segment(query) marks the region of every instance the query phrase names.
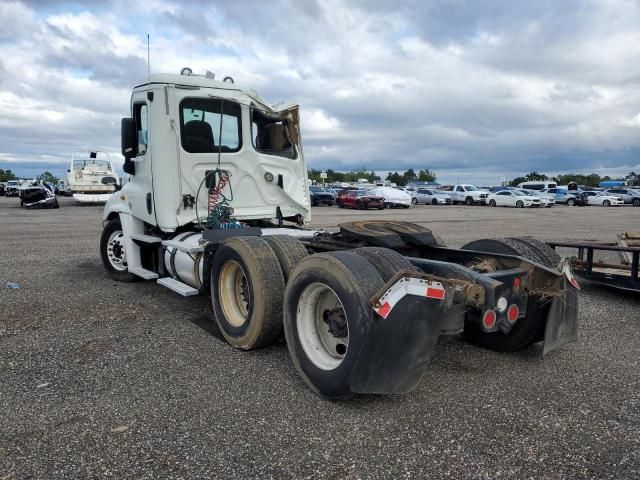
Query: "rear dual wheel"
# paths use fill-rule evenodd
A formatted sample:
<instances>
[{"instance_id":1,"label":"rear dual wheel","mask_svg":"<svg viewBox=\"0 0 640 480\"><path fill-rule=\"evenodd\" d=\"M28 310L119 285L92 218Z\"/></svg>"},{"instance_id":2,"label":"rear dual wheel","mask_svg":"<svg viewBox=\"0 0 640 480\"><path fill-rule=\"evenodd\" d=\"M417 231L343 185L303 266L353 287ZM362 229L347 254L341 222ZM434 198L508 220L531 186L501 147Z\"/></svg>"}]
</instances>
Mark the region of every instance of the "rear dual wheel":
<instances>
[{"instance_id":1,"label":"rear dual wheel","mask_svg":"<svg viewBox=\"0 0 640 480\"><path fill-rule=\"evenodd\" d=\"M278 235L261 237L235 237L225 240L217 249L213 259L211 273L211 298L216 323L226 341L231 345L242 350L250 350L270 345L282 335L282 306L285 284L297 263L308 254L305 248L296 238Z\"/></svg>"},{"instance_id":2,"label":"rear dual wheel","mask_svg":"<svg viewBox=\"0 0 640 480\"><path fill-rule=\"evenodd\" d=\"M353 396L350 385L350 379L373 312L369 300L397 271L416 269L402 255L387 249L375 247L366 247L349 251L317 254L305 257L293 272L286 289L284 303L284 330L291 359L297 371L309 388L321 397L334 400L345 399Z\"/></svg>"}]
</instances>

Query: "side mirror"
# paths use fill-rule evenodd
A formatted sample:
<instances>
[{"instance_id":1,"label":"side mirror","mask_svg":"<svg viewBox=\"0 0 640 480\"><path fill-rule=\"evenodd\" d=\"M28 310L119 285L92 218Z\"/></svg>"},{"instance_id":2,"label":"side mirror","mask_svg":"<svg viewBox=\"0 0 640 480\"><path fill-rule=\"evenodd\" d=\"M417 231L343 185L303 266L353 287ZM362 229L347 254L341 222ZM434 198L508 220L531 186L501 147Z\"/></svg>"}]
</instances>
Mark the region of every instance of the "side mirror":
<instances>
[{"instance_id":1,"label":"side mirror","mask_svg":"<svg viewBox=\"0 0 640 480\"><path fill-rule=\"evenodd\" d=\"M133 175L135 174L135 165L131 159L135 157L137 153L137 135L135 122L133 118L123 118L121 122L121 150L125 160L123 167L124 172Z\"/></svg>"},{"instance_id":2,"label":"side mirror","mask_svg":"<svg viewBox=\"0 0 640 480\"><path fill-rule=\"evenodd\" d=\"M101 179L101 183L105 185L114 185L116 191L120 190L120 186L117 183L116 179L113 177L104 177Z\"/></svg>"}]
</instances>

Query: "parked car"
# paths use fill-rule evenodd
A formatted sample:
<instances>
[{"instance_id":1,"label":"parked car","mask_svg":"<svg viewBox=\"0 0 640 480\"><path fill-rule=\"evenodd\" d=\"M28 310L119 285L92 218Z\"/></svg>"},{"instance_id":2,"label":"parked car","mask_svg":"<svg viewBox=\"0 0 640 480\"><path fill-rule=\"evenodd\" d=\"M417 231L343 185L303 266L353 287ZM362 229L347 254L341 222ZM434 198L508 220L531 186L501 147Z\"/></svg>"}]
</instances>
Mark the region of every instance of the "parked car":
<instances>
[{"instance_id":1,"label":"parked car","mask_svg":"<svg viewBox=\"0 0 640 480\"><path fill-rule=\"evenodd\" d=\"M624 205L624 201L620 198L616 196L612 195L608 195L597 191L586 191L581 193L586 196L588 205L598 205L607 207L612 206Z\"/></svg>"},{"instance_id":2,"label":"parked car","mask_svg":"<svg viewBox=\"0 0 640 480\"><path fill-rule=\"evenodd\" d=\"M17 180L10 180L6 182L5 191L5 195L8 197L17 197L19 196L19 192L20 182Z\"/></svg>"},{"instance_id":3,"label":"parked car","mask_svg":"<svg viewBox=\"0 0 640 480\"><path fill-rule=\"evenodd\" d=\"M375 187L368 190L369 194L380 196L384 198L384 204L385 208L408 208L411 206L412 200L411 194L398 188L388 187Z\"/></svg>"},{"instance_id":4,"label":"parked car","mask_svg":"<svg viewBox=\"0 0 640 480\"><path fill-rule=\"evenodd\" d=\"M412 202L414 205L417 204L448 205L453 204L453 198L450 193L426 188L418 188L413 194L412 198Z\"/></svg>"},{"instance_id":5,"label":"parked car","mask_svg":"<svg viewBox=\"0 0 640 480\"><path fill-rule=\"evenodd\" d=\"M532 196L540 199L540 206L545 207L550 207L555 205L555 199L554 195L550 194L546 194L539 191L522 189L513 189L513 190L521 192L528 196Z\"/></svg>"},{"instance_id":6,"label":"parked car","mask_svg":"<svg viewBox=\"0 0 640 480\"><path fill-rule=\"evenodd\" d=\"M625 204L631 204L636 207L640 206L640 193L632 189L624 188L611 188L602 192L607 195L612 195L622 199Z\"/></svg>"},{"instance_id":7,"label":"parked car","mask_svg":"<svg viewBox=\"0 0 640 480\"><path fill-rule=\"evenodd\" d=\"M350 208L363 209L376 208L381 210L384 209L384 197L371 194L364 190L348 190L340 193L335 201L340 208Z\"/></svg>"},{"instance_id":8,"label":"parked car","mask_svg":"<svg viewBox=\"0 0 640 480\"><path fill-rule=\"evenodd\" d=\"M453 204L464 203L468 205L478 204L485 205L487 202L487 198L490 192L479 188L474 185L466 184L455 185L452 190Z\"/></svg>"},{"instance_id":9,"label":"parked car","mask_svg":"<svg viewBox=\"0 0 640 480\"><path fill-rule=\"evenodd\" d=\"M55 195L54 187L45 181L37 180L38 181L26 182L19 188L20 206L29 209L40 209L59 208L59 205Z\"/></svg>"},{"instance_id":10,"label":"parked car","mask_svg":"<svg viewBox=\"0 0 640 480\"><path fill-rule=\"evenodd\" d=\"M322 204L330 206L334 204L336 199L334 194L330 192L323 187L319 186L309 186L310 194L310 202L312 206L322 205Z\"/></svg>"},{"instance_id":11,"label":"parked car","mask_svg":"<svg viewBox=\"0 0 640 480\"><path fill-rule=\"evenodd\" d=\"M570 206L574 206L577 202L575 193L570 193L567 189L561 188L555 187L557 188L549 188L539 191L544 194L550 194L554 195L556 204L566 204Z\"/></svg>"},{"instance_id":12,"label":"parked car","mask_svg":"<svg viewBox=\"0 0 640 480\"><path fill-rule=\"evenodd\" d=\"M493 207L502 206L522 208L527 207L540 207L542 201L538 197L524 193L518 190L502 190L502 191L488 195L488 204Z\"/></svg>"}]
</instances>

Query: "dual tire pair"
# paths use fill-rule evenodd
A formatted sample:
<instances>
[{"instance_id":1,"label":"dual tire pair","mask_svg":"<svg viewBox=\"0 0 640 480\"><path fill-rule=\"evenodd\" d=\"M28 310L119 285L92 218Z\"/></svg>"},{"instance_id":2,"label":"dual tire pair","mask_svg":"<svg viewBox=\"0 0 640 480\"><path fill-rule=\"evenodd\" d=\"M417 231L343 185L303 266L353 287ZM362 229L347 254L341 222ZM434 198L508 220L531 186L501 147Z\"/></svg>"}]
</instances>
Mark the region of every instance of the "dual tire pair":
<instances>
[{"instance_id":1,"label":"dual tire pair","mask_svg":"<svg viewBox=\"0 0 640 480\"><path fill-rule=\"evenodd\" d=\"M284 333L292 362L300 375L311 390L322 397L336 400L351 397L350 376L366 332L366 325L373 313L368 301L398 270L415 269L401 254L383 248L369 247L346 251L308 255L303 245L290 237L236 237L223 242L215 253L211 273L212 301L216 322L227 342L239 349L248 350L266 346L277 340ZM238 284L237 275L241 275L246 284L239 289L245 292L245 307L240 306L233 287Z\"/></svg>"}]
</instances>

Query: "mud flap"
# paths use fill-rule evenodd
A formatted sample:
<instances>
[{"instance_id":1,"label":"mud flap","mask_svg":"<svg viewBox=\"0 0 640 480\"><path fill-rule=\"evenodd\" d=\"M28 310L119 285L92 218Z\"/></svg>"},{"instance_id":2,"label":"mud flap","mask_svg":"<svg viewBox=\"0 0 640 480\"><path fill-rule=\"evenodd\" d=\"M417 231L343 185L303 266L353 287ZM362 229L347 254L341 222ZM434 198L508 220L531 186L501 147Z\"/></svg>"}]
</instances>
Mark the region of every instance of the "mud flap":
<instances>
[{"instance_id":1,"label":"mud flap","mask_svg":"<svg viewBox=\"0 0 640 480\"><path fill-rule=\"evenodd\" d=\"M554 299L551 304L545 330L543 354L544 355L566 344L577 340L577 315L578 299L577 290L570 286L565 282L565 290L563 295Z\"/></svg>"},{"instance_id":2,"label":"mud flap","mask_svg":"<svg viewBox=\"0 0 640 480\"><path fill-rule=\"evenodd\" d=\"M446 318L451 308L444 301L422 297L406 296L396 305L385 319L374 313L350 378L351 390L357 393L405 393L414 389L423 377L434 351L443 326L442 319Z\"/></svg>"}]
</instances>

